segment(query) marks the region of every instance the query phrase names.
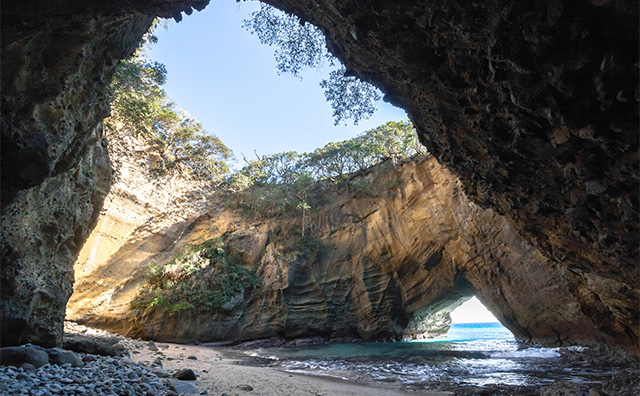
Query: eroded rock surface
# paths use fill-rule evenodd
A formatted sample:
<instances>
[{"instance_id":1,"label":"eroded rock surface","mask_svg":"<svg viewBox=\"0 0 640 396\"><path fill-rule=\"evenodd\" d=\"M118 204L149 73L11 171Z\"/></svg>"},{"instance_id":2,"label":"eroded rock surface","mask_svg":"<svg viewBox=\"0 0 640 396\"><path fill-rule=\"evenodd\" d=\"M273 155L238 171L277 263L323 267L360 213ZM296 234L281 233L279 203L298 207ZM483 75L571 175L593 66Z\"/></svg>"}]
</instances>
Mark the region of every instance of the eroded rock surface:
<instances>
[{"instance_id":1,"label":"eroded rock surface","mask_svg":"<svg viewBox=\"0 0 640 396\"><path fill-rule=\"evenodd\" d=\"M117 18L97 15L76 14L59 3L59 9L38 19L29 13L51 10L51 5L40 8L34 4L23 9L15 5L3 5L2 12L2 249L1 299L2 345L13 345L31 342L46 346L61 345L65 305L72 291L73 275L72 264L94 225L110 185L111 172L109 160L102 139L102 120L108 113L105 88L118 60L133 50L152 19L148 16L121 15Z\"/></svg>"},{"instance_id":2,"label":"eroded rock surface","mask_svg":"<svg viewBox=\"0 0 640 396\"><path fill-rule=\"evenodd\" d=\"M637 340L639 331L640 275L638 263L639 229L638 72L638 3L631 1L571 1L553 0L526 2L509 1L455 2L444 0L394 2L267 0L320 27L328 38L328 45L352 73L383 88L386 101L405 107L427 148L461 180L467 194L476 203L505 215L511 224L549 258L581 278L625 328L625 332Z\"/></svg>"}]
</instances>

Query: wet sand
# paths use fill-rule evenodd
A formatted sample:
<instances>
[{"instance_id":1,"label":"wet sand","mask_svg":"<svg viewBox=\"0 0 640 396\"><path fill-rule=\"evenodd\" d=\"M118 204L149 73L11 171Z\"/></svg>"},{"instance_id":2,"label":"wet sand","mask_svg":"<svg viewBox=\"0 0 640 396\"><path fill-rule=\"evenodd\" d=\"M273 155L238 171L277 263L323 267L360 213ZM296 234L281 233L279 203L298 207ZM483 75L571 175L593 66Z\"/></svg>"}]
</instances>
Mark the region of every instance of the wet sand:
<instances>
[{"instance_id":1,"label":"wet sand","mask_svg":"<svg viewBox=\"0 0 640 396\"><path fill-rule=\"evenodd\" d=\"M158 343L150 345L140 341L130 350L131 358L134 362L151 364L160 357L164 369L171 373L183 369L192 369L198 376L198 380L190 382L201 392L206 389L209 395L225 395L303 396L352 396L361 395L374 396L427 395L436 396L453 395L449 392L408 392L367 384L362 384L326 377L293 374L266 367L256 367L237 364L237 359L230 357L221 348L163 343Z\"/></svg>"}]
</instances>

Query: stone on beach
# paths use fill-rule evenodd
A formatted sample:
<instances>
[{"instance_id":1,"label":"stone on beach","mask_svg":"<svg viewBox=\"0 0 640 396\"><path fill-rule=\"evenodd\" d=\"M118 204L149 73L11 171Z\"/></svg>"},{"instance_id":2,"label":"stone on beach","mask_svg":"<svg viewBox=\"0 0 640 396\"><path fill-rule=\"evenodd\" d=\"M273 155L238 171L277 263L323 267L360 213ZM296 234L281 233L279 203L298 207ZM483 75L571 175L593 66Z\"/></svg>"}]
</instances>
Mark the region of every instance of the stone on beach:
<instances>
[{"instance_id":1,"label":"stone on beach","mask_svg":"<svg viewBox=\"0 0 640 396\"><path fill-rule=\"evenodd\" d=\"M25 363L29 363L35 367L40 367L48 363L49 363L49 356L44 348L28 344L21 346L0 348L0 364L4 365L19 366Z\"/></svg>"},{"instance_id":2,"label":"stone on beach","mask_svg":"<svg viewBox=\"0 0 640 396\"><path fill-rule=\"evenodd\" d=\"M193 370L189 369L182 369L173 374L173 377L179 380L195 380L197 379L196 375Z\"/></svg>"},{"instance_id":3,"label":"stone on beach","mask_svg":"<svg viewBox=\"0 0 640 396\"><path fill-rule=\"evenodd\" d=\"M175 380L172 384L171 386L174 391L180 394L197 394L199 393L196 387L189 383L181 380Z\"/></svg>"},{"instance_id":4,"label":"stone on beach","mask_svg":"<svg viewBox=\"0 0 640 396\"><path fill-rule=\"evenodd\" d=\"M60 365L67 364L71 364L72 367L82 367L83 363L82 359L77 356L74 352L66 350L59 348L51 348L46 350L50 363Z\"/></svg>"}]
</instances>

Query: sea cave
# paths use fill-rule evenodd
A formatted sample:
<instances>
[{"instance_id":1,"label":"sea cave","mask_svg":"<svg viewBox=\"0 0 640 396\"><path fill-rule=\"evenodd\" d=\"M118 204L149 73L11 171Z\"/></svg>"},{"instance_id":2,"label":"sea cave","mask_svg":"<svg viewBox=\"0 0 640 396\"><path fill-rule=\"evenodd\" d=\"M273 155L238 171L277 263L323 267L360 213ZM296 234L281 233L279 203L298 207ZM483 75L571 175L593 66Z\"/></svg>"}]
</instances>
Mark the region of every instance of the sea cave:
<instances>
[{"instance_id":1,"label":"sea cave","mask_svg":"<svg viewBox=\"0 0 640 396\"><path fill-rule=\"evenodd\" d=\"M207 8L209 0L123 1L34 0L25 4L2 3L2 207L1 334L3 376L18 350L55 361L72 343L64 338L66 320L146 342L185 344L198 360L204 358L193 344L249 345L271 339L271 346L350 342L429 340L445 335L451 326L450 312L475 295L522 345L550 348L589 348L606 361L637 369L640 329L638 100L638 6L636 2L543 0L525 3L506 0L472 3L441 1L268 0L264 2L322 31L329 52L345 66L344 75L356 77L382 91L384 101L405 110L421 148L410 158L386 160L329 184L327 179L304 185L304 206L259 206L269 189L238 190L219 183L214 186L178 176L155 146L134 133L114 136L106 120L115 104L109 90L121 60L129 58L158 16L189 24L189 15ZM639 384L625 379L598 385L618 394L633 394ZM183 282L195 298L168 296L167 289ZM471 394L479 390L448 388L439 383L440 389ZM493 392L518 392L517 388L499 388ZM549 385L548 394L564 390ZM301 190L289 191L301 200Z\"/></svg>"}]
</instances>

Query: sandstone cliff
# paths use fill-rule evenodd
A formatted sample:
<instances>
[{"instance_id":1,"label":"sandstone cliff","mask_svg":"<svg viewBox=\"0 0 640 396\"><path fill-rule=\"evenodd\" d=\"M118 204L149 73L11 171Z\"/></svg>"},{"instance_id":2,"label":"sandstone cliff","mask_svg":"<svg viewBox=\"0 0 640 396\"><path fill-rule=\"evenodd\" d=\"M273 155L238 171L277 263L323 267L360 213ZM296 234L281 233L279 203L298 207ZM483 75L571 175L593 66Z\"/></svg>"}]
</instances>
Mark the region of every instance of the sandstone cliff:
<instances>
[{"instance_id":1,"label":"sandstone cliff","mask_svg":"<svg viewBox=\"0 0 640 396\"><path fill-rule=\"evenodd\" d=\"M498 1L456 3L444 0L389 2L345 0L274 0L269 2L317 25L327 36L330 50L346 64L349 72L377 85L386 93L385 99L406 109L430 151L457 176L473 201L500 213L569 279L571 295L591 296L594 308L575 313L593 318L593 324L611 337L612 345L637 347L639 315L638 236L638 2L597 0L589 1L542 0L530 2ZM35 0L28 4L2 2L2 344L30 341L46 345L60 342L64 304L70 291L72 263L99 210L104 179L73 180L82 160L97 163L101 120L108 113L103 90L114 70L115 61L132 50L154 16L176 17L205 7L208 0L124 1ZM55 203L39 191L46 190L61 192ZM548 324L562 337L573 337L566 328ZM541 306L554 310L547 300ZM36 208L47 210L41 216Z\"/></svg>"},{"instance_id":2,"label":"sandstone cliff","mask_svg":"<svg viewBox=\"0 0 640 396\"><path fill-rule=\"evenodd\" d=\"M125 259L137 265L149 255L166 248L171 243L180 237L194 219L202 215L205 211L207 199L216 183L193 177L192 173L179 165L168 170L163 165L163 157L160 147L152 141L124 130L112 131L108 137L110 157L114 167L114 182L106 198L96 226L78 256L74 269L76 281L83 279L107 261L125 245L138 238L146 238L146 245ZM129 271L119 271L115 273L100 273L99 283L109 283L109 277L125 279L130 276ZM157 247L147 240L150 235L160 243ZM84 301L80 304L93 304L97 301ZM72 306L76 299L72 297Z\"/></svg>"},{"instance_id":3,"label":"sandstone cliff","mask_svg":"<svg viewBox=\"0 0 640 396\"><path fill-rule=\"evenodd\" d=\"M298 218L258 219L215 198L206 213L190 222L162 227L147 224L138 229L109 257L105 255L95 263L95 268L82 276L76 264L77 283L75 292L68 306L68 318L132 336L169 341L195 341L244 340L274 336L289 338L319 335L329 338L354 337L371 340L432 336L447 330L450 322L449 312L475 294L521 339L555 345L573 343L609 343L612 337L632 339L579 276L547 259L520 237L503 217L469 202L456 178L432 158L419 158L402 164L396 169L388 161L351 180L350 193L343 187L322 183L309 196L316 209L308 236L301 238ZM149 264L163 265L184 248L218 237L224 241L227 250L239 255L243 266L255 270L262 285L251 293L239 292L222 307L211 309L201 307L175 312L162 306L133 312L130 303L146 281ZM196 271L191 282L196 282L201 273ZM85 250L94 249L96 245L87 244ZM126 211L127 201L118 205Z\"/></svg>"}]
</instances>

